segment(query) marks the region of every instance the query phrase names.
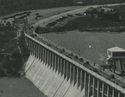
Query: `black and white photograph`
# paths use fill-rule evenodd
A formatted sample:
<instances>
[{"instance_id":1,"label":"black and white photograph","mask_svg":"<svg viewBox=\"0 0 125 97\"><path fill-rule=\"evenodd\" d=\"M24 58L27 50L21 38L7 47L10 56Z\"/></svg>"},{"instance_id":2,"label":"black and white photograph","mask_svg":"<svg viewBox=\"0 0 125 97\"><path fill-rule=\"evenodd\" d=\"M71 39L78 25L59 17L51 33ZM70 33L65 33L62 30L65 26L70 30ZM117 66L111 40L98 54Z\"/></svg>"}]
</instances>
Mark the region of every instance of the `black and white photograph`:
<instances>
[{"instance_id":1,"label":"black and white photograph","mask_svg":"<svg viewBox=\"0 0 125 97\"><path fill-rule=\"evenodd\" d=\"M125 97L125 0L0 0L0 97Z\"/></svg>"}]
</instances>

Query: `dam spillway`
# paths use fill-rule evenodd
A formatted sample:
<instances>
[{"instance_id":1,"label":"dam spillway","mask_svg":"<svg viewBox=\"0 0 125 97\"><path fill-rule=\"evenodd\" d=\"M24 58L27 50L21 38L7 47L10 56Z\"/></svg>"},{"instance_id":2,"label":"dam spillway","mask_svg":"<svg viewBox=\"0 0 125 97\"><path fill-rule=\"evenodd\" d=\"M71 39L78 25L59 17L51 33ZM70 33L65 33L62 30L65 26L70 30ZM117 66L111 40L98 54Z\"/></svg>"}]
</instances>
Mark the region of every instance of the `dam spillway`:
<instances>
[{"instance_id":1,"label":"dam spillway","mask_svg":"<svg viewBox=\"0 0 125 97\"><path fill-rule=\"evenodd\" d=\"M27 34L25 34L26 38L26 42L28 47L30 51L30 55L25 67L25 69L26 77L31 81L32 81L35 86L46 95L49 97L125 97L125 89L122 87L107 79L100 75L95 72L94 72L80 64L56 50L54 49L46 43L35 38Z\"/></svg>"}]
</instances>

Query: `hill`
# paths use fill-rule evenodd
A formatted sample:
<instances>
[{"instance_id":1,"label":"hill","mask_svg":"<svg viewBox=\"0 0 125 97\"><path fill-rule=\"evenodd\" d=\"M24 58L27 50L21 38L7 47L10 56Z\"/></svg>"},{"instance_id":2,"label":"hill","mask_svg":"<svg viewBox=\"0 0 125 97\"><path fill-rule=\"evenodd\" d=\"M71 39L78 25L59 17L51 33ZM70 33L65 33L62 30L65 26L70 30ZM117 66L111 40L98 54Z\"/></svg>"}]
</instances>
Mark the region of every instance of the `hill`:
<instances>
[{"instance_id":1,"label":"hill","mask_svg":"<svg viewBox=\"0 0 125 97\"><path fill-rule=\"evenodd\" d=\"M82 4L86 5L93 4L97 4L112 3L118 3L125 2L124 0L0 0L0 16L3 15L9 14L10 13L22 11L26 10L37 9L49 8L56 7L66 6L77 5L75 2L79 1L83 1L84 3Z\"/></svg>"},{"instance_id":2,"label":"hill","mask_svg":"<svg viewBox=\"0 0 125 97\"><path fill-rule=\"evenodd\" d=\"M70 5L73 3L71 1L73 0L0 0L0 15L4 15L10 13L22 11L27 10L38 9L49 8L54 7L65 6Z\"/></svg>"}]
</instances>

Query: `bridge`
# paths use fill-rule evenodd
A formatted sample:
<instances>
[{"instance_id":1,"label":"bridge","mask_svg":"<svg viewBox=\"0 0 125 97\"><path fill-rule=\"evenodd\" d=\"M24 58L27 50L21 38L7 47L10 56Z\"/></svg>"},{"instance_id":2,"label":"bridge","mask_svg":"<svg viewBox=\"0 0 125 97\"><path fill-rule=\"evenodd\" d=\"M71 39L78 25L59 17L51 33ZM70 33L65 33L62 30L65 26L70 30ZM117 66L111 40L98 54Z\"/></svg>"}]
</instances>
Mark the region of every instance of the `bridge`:
<instances>
[{"instance_id":1,"label":"bridge","mask_svg":"<svg viewBox=\"0 0 125 97\"><path fill-rule=\"evenodd\" d=\"M28 60L25 66L25 70L26 76L29 80L31 80L36 87L46 95L49 97L125 97L125 90L124 86L118 84L106 78L98 73L91 70L85 66L74 60L68 57L64 54L62 53L58 50L53 47L46 41L42 39L40 39L36 36L32 36L27 34L25 34L26 40L27 45L30 51L30 55Z\"/></svg>"}]
</instances>

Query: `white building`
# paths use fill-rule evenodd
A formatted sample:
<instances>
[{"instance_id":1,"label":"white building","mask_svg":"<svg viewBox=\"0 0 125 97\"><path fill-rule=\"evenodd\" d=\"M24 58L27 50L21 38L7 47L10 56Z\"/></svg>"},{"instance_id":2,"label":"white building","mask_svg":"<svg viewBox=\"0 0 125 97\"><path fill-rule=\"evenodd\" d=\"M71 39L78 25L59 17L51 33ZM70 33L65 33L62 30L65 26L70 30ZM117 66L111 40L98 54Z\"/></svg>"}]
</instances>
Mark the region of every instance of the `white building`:
<instances>
[{"instance_id":1,"label":"white building","mask_svg":"<svg viewBox=\"0 0 125 97\"><path fill-rule=\"evenodd\" d=\"M119 74L121 74L125 73L125 49L117 47L115 47L107 49L107 55L108 59L107 57L107 63L112 66L115 72Z\"/></svg>"}]
</instances>

